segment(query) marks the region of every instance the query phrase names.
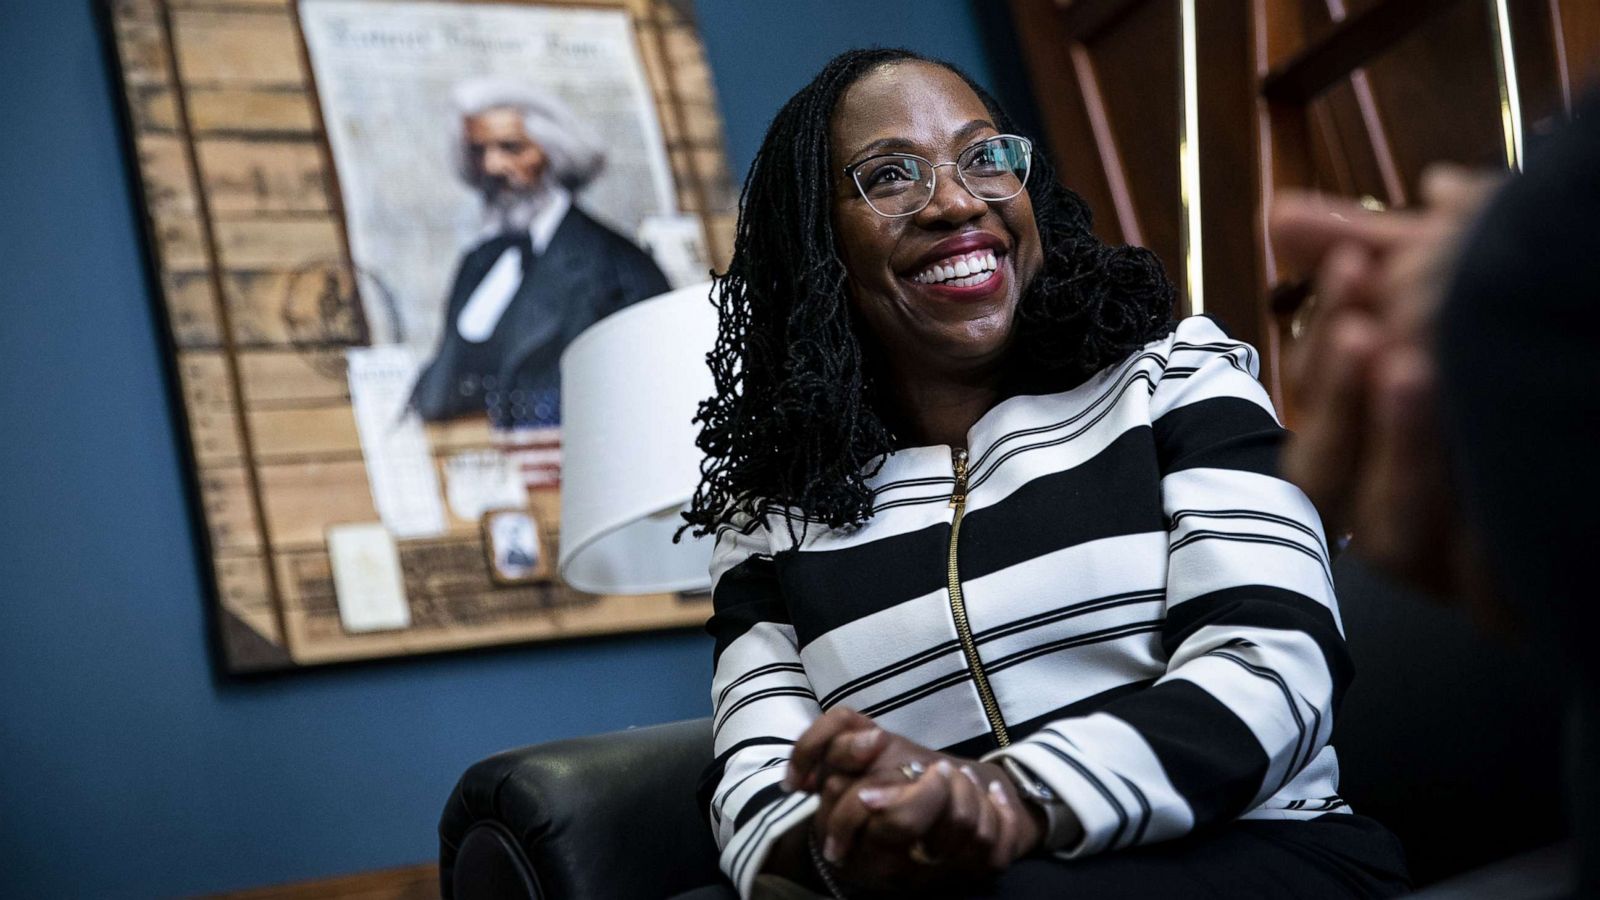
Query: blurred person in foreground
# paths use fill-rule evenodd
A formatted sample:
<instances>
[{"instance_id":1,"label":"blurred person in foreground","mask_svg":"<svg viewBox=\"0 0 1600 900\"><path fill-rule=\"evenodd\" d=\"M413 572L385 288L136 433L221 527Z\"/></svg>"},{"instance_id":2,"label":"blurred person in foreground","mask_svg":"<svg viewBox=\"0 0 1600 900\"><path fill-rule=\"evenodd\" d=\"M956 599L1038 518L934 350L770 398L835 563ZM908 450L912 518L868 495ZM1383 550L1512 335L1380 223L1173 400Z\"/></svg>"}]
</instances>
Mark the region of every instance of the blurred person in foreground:
<instances>
[{"instance_id":1,"label":"blurred person in foreground","mask_svg":"<svg viewBox=\"0 0 1600 900\"><path fill-rule=\"evenodd\" d=\"M1593 516L1600 499L1593 442L1600 433L1600 375L1591 336L1600 307L1600 99L1598 92L1580 106L1572 126L1532 160L1525 174L1508 182L1438 167L1424 177L1422 210L1373 214L1350 202L1312 195L1289 196L1276 205L1271 226L1279 250L1289 262L1316 273L1317 310L1291 367L1303 410L1296 434L1286 446L1283 471L1317 503L1331 531L1353 530L1352 550L1403 582L1461 603L1472 617L1495 631L1519 630L1563 663L1572 697L1570 797L1578 848L1580 897L1600 894L1600 661L1589 648L1598 622L1591 569L1597 532Z\"/></svg>"}]
</instances>

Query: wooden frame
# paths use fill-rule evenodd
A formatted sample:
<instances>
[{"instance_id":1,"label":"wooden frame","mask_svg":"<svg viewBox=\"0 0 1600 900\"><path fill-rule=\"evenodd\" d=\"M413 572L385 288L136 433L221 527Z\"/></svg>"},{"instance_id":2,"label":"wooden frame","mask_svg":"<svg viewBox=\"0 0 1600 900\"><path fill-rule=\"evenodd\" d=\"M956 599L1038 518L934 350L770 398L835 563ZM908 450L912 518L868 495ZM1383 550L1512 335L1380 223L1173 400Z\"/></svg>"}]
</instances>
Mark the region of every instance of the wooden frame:
<instances>
[{"instance_id":1,"label":"wooden frame","mask_svg":"<svg viewBox=\"0 0 1600 900\"><path fill-rule=\"evenodd\" d=\"M540 521L531 509L498 509L485 512L481 520L481 532L486 564L491 580L498 585L505 586L536 584L547 581L553 577L550 555L551 544ZM514 518L529 525L534 551L532 564L525 567L525 571L508 571L509 565L502 562L501 547L497 545L499 530L496 523Z\"/></svg>"},{"instance_id":2,"label":"wooden frame","mask_svg":"<svg viewBox=\"0 0 1600 900\"><path fill-rule=\"evenodd\" d=\"M327 523L376 520L345 370L345 350L369 342L333 158L294 0L107 0L103 8L115 49L147 230L153 277L165 321L215 589L214 610L221 667L230 672L260 672L354 660L616 632L699 626L710 612L704 596L596 597L544 579L497 583L486 570L481 521L452 519L443 534L399 542L412 625L404 630L351 635L341 629L323 536ZM680 0L526 0L525 5L617 9L629 14L659 122L679 211L699 216L711 263L723 267L731 250L736 205L708 68L687 2ZM448 453L494 447L486 421L431 422L425 429L436 467ZM551 558L559 544L559 491L537 489L528 499Z\"/></svg>"}]
</instances>

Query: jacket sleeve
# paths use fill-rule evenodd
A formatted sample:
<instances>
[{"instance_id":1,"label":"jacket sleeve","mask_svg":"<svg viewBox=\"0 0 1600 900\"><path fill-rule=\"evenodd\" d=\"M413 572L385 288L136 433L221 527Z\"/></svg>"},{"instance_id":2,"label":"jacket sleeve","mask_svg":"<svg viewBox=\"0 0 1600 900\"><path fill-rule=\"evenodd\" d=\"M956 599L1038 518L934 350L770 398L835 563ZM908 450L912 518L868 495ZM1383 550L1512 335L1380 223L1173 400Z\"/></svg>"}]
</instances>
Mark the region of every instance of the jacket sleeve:
<instances>
[{"instance_id":1,"label":"jacket sleeve","mask_svg":"<svg viewBox=\"0 0 1600 900\"><path fill-rule=\"evenodd\" d=\"M1151 414L1169 542L1165 621L1160 635L1168 670L1149 688L1112 701L1089 715L1058 720L990 757L1007 756L1051 787L1080 818L1085 836L1073 847L1051 847L1072 857L1167 839L1253 811L1305 770L1309 786L1331 783L1337 769L1330 749L1323 755L1340 698L1352 675L1333 593L1328 552L1319 516L1301 490L1277 476L1278 453L1285 435L1256 376L1256 354L1248 345L1231 340L1207 319L1194 318L1179 325L1151 394ZM1296 818L1343 805L1336 797L1322 797L1257 814Z\"/></svg>"},{"instance_id":2,"label":"jacket sleeve","mask_svg":"<svg viewBox=\"0 0 1600 900\"><path fill-rule=\"evenodd\" d=\"M751 521L719 529L712 561L714 613L706 627L715 639L712 693L714 758L701 779L700 796L721 853L720 865L744 898L751 896L756 876L777 838L810 815L819 802L814 794L784 792L779 786L795 742L822 711L801 665L796 636L780 592L766 531Z\"/></svg>"}]
</instances>

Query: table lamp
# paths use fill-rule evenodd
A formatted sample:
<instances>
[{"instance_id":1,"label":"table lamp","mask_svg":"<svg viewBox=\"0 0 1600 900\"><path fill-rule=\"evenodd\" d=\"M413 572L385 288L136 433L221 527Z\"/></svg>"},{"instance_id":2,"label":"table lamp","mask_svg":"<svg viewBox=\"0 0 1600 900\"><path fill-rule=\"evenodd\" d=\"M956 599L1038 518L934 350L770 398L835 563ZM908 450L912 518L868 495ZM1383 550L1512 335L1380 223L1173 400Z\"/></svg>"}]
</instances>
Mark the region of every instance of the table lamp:
<instances>
[{"instance_id":1,"label":"table lamp","mask_svg":"<svg viewBox=\"0 0 1600 900\"><path fill-rule=\"evenodd\" d=\"M559 575L567 584L586 592L612 595L704 590L710 587L708 568L713 541L685 536L679 544L671 540L699 480L702 455L694 443L699 429L692 421L700 403L714 392L706 357L715 344L718 316L710 300L710 281L643 300L603 319L575 338L561 356L562 480Z\"/></svg>"}]
</instances>

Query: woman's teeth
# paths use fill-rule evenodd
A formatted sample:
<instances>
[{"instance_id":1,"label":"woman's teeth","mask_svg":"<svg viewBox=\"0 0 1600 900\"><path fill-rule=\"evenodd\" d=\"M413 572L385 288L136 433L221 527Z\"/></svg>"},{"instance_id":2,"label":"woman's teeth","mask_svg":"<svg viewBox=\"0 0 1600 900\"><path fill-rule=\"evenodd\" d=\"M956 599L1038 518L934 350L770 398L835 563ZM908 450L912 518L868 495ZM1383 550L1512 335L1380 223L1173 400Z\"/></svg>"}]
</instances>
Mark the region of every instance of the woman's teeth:
<instances>
[{"instance_id":1,"label":"woman's teeth","mask_svg":"<svg viewBox=\"0 0 1600 900\"><path fill-rule=\"evenodd\" d=\"M911 279L918 283L965 287L980 284L992 278L998 266L997 257L992 251L980 251L946 259L929 267Z\"/></svg>"}]
</instances>

